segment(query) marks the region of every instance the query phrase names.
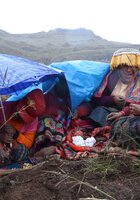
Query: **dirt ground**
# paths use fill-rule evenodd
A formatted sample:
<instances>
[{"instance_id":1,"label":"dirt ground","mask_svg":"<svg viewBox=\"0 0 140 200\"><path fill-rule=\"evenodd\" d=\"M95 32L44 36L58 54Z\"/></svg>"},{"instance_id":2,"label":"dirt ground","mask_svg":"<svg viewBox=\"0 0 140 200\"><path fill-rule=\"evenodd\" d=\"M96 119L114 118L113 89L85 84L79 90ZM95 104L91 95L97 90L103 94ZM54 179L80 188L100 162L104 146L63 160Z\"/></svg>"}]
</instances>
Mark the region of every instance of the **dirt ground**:
<instances>
[{"instance_id":1,"label":"dirt ground","mask_svg":"<svg viewBox=\"0 0 140 200\"><path fill-rule=\"evenodd\" d=\"M0 200L71 200L100 199L104 199L111 200L109 199L124 200L140 200L140 167L139 162L135 164L135 171L131 164L133 159L135 158L127 157L119 158L121 157L113 158L118 165L114 172L112 166L110 171L106 169L106 173L99 172L98 169L93 172L95 165L96 159L94 162L89 158L79 160L75 161L67 160L63 160L54 155L47 158L47 160L32 169L17 172L6 175L0 177Z\"/></svg>"}]
</instances>

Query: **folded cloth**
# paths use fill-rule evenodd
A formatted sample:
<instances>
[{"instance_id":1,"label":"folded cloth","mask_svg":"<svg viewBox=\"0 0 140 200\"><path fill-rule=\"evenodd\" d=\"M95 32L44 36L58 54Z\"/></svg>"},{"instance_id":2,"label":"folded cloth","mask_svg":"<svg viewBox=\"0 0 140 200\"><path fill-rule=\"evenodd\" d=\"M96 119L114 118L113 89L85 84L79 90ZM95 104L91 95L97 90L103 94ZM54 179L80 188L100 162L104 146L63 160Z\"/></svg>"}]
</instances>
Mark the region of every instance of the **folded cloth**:
<instances>
[{"instance_id":1,"label":"folded cloth","mask_svg":"<svg viewBox=\"0 0 140 200\"><path fill-rule=\"evenodd\" d=\"M86 138L85 141L82 136L73 136L72 139L74 144L78 146L84 146L93 147L96 142L95 138L93 137Z\"/></svg>"},{"instance_id":2,"label":"folded cloth","mask_svg":"<svg viewBox=\"0 0 140 200\"><path fill-rule=\"evenodd\" d=\"M73 139L73 143L78 146L85 146L85 144L84 139L80 136L73 136L72 139Z\"/></svg>"},{"instance_id":3,"label":"folded cloth","mask_svg":"<svg viewBox=\"0 0 140 200\"><path fill-rule=\"evenodd\" d=\"M88 137L85 141L85 146L93 147L96 142L96 141L94 137L90 137L89 139Z\"/></svg>"}]
</instances>

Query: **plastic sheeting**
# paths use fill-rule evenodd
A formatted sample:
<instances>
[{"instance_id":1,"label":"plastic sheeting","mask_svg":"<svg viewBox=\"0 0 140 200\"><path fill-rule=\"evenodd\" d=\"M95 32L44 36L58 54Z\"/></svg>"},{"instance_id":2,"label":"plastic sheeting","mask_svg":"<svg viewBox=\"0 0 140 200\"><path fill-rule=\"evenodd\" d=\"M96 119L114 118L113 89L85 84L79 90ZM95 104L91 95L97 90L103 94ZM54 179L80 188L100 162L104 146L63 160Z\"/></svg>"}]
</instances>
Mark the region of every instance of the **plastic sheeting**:
<instances>
[{"instance_id":1,"label":"plastic sheeting","mask_svg":"<svg viewBox=\"0 0 140 200\"><path fill-rule=\"evenodd\" d=\"M72 110L73 112L79 104L88 97L90 98L90 97L100 85L103 80L105 76L109 71L110 69L110 65L107 63L98 62L92 61L87 61L78 60L74 61L69 61L54 63L53 62L50 66L54 68L54 69L58 69L63 71L67 82L70 94Z\"/></svg>"},{"instance_id":2,"label":"plastic sheeting","mask_svg":"<svg viewBox=\"0 0 140 200\"><path fill-rule=\"evenodd\" d=\"M0 54L0 94L3 95L16 93L17 94L21 91L30 86L37 85L48 80L52 80L52 77L57 77L58 74L61 74L61 71L57 70L43 64L42 64L32 61L18 57L4 54Z\"/></svg>"},{"instance_id":3,"label":"plastic sheeting","mask_svg":"<svg viewBox=\"0 0 140 200\"><path fill-rule=\"evenodd\" d=\"M44 93L48 93L54 86L59 81L57 77L52 77L51 79L37 85L32 85L16 94L15 95L11 95L6 101L17 101L21 99L25 96L30 92L33 90L37 89L37 88L42 90Z\"/></svg>"},{"instance_id":4,"label":"plastic sheeting","mask_svg":"<svg viewBox=\"0 0 140 200\"><path fill-rule=\"evenodd\" d=\"M107 73L108 73L110 69L110 64L106 63L91 61L85 61L81 60L53 63L49 66L41 64L21 58L13 56L0 54L0 94L17 94L12 96L7 100L14 101L18 100L24 96L33 89L38 88L42 89L44 92L48 92L57 82L59 77L64 75L67 82L70 95L71 103L71 110L74 111L80 103L90 97L95 91L99 86Z\"/></svg>"}]
</instances>

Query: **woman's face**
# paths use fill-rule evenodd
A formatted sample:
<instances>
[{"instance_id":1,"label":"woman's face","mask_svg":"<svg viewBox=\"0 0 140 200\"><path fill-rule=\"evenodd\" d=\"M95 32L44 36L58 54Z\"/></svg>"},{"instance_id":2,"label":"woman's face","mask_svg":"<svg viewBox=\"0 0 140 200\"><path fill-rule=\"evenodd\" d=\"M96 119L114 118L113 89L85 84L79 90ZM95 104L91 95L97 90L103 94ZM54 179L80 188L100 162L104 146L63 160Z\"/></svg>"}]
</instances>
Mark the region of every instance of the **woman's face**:
<instances>
[{"instance_id":1,"label":"woman's face","mask_svg":"<svg viewBox=\"0 0 140 200\"><path fill-rule=\"evenodd\" d=\"M124 66L120 66L119 70L119 74L122 82L127 83L128 83L134 79L137 75L138 73L138 69L135 67L128 66L126 65L122 65Z\"/></svg>"}]
</instances>

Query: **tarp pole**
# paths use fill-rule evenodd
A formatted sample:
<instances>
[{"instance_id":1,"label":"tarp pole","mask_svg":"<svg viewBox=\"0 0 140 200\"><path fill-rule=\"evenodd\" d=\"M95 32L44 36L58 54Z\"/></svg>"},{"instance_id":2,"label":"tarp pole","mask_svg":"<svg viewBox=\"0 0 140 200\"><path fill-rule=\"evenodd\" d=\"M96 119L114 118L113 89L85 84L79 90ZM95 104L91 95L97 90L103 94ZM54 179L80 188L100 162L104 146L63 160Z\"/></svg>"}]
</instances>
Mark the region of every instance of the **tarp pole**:
<instances>
[{"instance_id":1,"label":"tarp pole","mask_svg":"<svg viewBox=\"0 0 140 200\"><path fill-rule=\"evenodd\" d=\"M3 105L2 98L0 94L0 102L2 110L3 117L4 121L5 124L6 121L6 117Z\"/></svg>"}]
</instances>

